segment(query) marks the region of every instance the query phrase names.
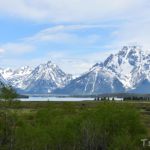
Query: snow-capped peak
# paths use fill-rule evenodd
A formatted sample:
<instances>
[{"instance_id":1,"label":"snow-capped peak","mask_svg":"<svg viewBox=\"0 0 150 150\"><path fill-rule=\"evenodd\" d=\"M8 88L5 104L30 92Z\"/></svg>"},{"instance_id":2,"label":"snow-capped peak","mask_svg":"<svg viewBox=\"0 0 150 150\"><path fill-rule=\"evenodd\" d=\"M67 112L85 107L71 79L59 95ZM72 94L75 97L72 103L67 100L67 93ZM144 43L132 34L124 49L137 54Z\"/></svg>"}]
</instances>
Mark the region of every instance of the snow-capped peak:
<instances>
[{"instance_id":1,"label":"snow-capped peak","mask_svg":"<svg viewBox=\"0 0 150 150\"><path fill-rule=\"evenodd\" d=\"M139 84L144 86L145 82L146 83L146 87L150 87L150 53L143 51L141 47L139 46L124 46L122 49L115 54L111 54L104 62L95 64L88 72L86 72L79 77L70 82L69 86L68 84L64 89L59 89L55 91L53 92L55 93L64 94L97 94L104 93L123 92L136 90ZM149 88L144 88L148 91Z\"/></svg>"},{"instance_id":2,"label":"snow-capped peak","mask_svg":"<svg viewBox=\"0 0 150 150\"><path fill-rule=\"evenodd\" d=\"M22 76L30 74L33 70L34 69L28 66L23 66L25 67L21 67L18 69L14 70L13 74L14 72L14 75Z\"/></svg>"},{"instance_id":3,"label":"snow-capped peak","mask_svg":"<svg viewBox=\"0 0 150 150\"><path fill-rule=\"evenodd\" d=\"M63 72L58 66L50 61L46 62L48 63L41 64L38 66L24 79L22 83L22 89L23 89L28 92L34 93L39 92L39 93L43 92L44 93L48 93L52 90L56 88L65 86L72 78L72 76Z\"/></svg>"},{"instance_id":4,"label":"snow-capped peak","mask_svg":"<svg viewBox=\"0 0 150 150\"><path fill-rule=\"evenodd\" d=\"M68 92L71 94L84 94L103 93L118 92L131 91L136 90L139 85L143 85L143 87L146 82L148 88L150 85L150 52L146 51L145 53L140 46L125 46L115 54L112 54L103 62L95 64L91 69L80 76L73 79L72 75L67 74L60 69L57 65L49 61L43 64L38 65L37 67L33 69L28 66L22 67L18 69L13 70L9 68L4 69L0 67L0 75L2 75L2 78L15 87L23 90L27 93L49 93L55 89L62 88L59 92L65 92L63 94L68 94Z\"/></svg>"},{"instance_id":5,"label":"snow-capped peak","mask_svg":"<svg viewBox=\"0 0 150 150\"><path fill-rule=\"evenodd\" d=\"M6 80L8 84L10 84L15 87L18 88L22 88L23 84L22 86L22 81L31 73L33 69L31 67L27 66L23 67L17 69L15 69L5 68L7 69L2 68L0 69L0 73L5 80Z\"/></svg>"},{"instance_id":6,"label":"snow-capped peak","mask_svg":"<svg viewBox=\"0 0 150 150\"><path fill-rule=\"evenodd\" d=\"M46 63L38 65L36 68L32 68L28 66L21 67L17 69L13 69L7 68L6 69L0 68L0 80L3 81L5 80L10 84L15 87L28 92L34 93L39 92L39 93L43 92L44 93L48 93L52 90L56 88L65 86L71 79L72 81L72 75L64 73L58 66L50 61L46 62ZM2 75L2 80L1 78Z\"/></svg>"},{"instance_id":7,"label":"snow-capped peak","mask_svg":"<svg viewBox=\"0 0 150 150\"><path fill-rule=\"evenodd\" d=\"M119 79L126 89L134 89L136 84L142 80L144 76L146 78L150 81L150 74L149 76L150 71L148 70L150 63L150 52L148 56L148 52L147 54L143 51L142 50L140 46L124 46L118 53L114 54L112 54L104 61L103 66L109 70L116 74L117 78Z\"/></svg>"}]
</instances>

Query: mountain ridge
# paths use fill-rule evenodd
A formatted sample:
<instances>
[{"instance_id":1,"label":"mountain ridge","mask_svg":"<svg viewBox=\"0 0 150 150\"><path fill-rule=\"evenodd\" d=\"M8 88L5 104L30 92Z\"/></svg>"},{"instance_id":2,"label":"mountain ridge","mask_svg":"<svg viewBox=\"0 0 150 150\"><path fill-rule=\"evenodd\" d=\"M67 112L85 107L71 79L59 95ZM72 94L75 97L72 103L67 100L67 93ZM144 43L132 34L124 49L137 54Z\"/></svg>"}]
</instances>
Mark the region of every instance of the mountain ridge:
<instances>
[{"instance_id":1,"label":"mountain ridge","mask_svg":"<svg viewBox=\"0 0 150 150\"><path fill-rule=\"evenodd\" d=\"M67 74L61 70L58 66L50 61L46 62L48 63L38 65L37 67L33 68L32 68L28 66L22 67L18 69L13 70L9 68L3 69L4 68L0 68L0 75L6 80L8 84L10 84L15 88L21 93L35 94L38 93L49 93L56 88L65 86L71 79L72 81L72 76L71 74Z\"/></svg>"},{"instance_id":2,"label":"mountain ridge","mask_svg":"<svg viewBox=\"0 0 150 150\"><path fill-rule=\"evenodd\" d=\"M4 69L0 67L0 80L5 83L13 85L16 89L22 93L33 94L56 94L85 95L92 94L115 93L131 92L138 93L150 93L149 88L150 90L150 52L146 52L142 50L140 46L125 46L114 54L110 54L103 62L94 64L89 70L82 74L78 77L74 79L71 74L67 74L60 69L57 65L49 61L47 63L41 64L34 68L28 66L19 68L20 69L13 70L9 68Z\"/></svg>"},{"instance_id":3,"label":"mountain ridge","mask_svg":"<svg viewBox=\"0 0 150 150\"><path fill-rule=\"evenodd\" d=\"M148 91L147 87L150 87L150 53L145 52L141 50L141 47L137 46L124 46L123 48L116 53L115 54L111 54L106 58L104 62L98 63L94 65L93 66L93 67L89 69L89 71L84 74L83 74L78 78L70 82L71 83L64 88L62 89L57 89L52 93L59 94L77 94L79 93L84 95L85 94L96 94L122 92L135 92L147 93ZM140 89L140 83L144 88L144 84L147 88Z\"/></svg>"}]
</instances>

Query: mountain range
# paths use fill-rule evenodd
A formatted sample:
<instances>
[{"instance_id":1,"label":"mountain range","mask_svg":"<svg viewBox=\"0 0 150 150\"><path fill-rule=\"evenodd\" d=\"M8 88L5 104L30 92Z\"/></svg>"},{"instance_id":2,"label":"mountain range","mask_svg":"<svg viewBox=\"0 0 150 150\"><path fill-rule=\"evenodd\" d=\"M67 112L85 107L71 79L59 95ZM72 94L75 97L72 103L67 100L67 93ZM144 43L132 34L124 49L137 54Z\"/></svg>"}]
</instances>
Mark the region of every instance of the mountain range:
<instances>
[{"instance_id":1,"label":"mountain range","mask_svg":"<svg viewBox=\"0 0 150 150\"><path fill-rule=\"evenodd\" d=\"M126 92L139 93L150 93L150 52L143 51L141 47L137 46L124 46L123 48L114 54L111 54L105 61L96 64L86 72L74 79L71 74L67 74L61 70L58 66L50 61L44 64L41 64L34 68L28 66L19 68L15 70L8 68L0 68L0 82L6 84L10 84L17 89L20 93L33 94L46 94L50 93L54 94L58 94L85 95L93 94L112 93L122 93Z\"/></svg>"},{"instance_id":2,"label":"mountain range","mask_svg":"<svg viewBox=\"0 0 150 150\"><path fill-rule=\"evenodd\" d=\"M51 93L51 91L57 88L61 88L68 84L72 79L72 75L64 73L58 66L50 61L48 61L48 62L44 64L40 64L40 65L34 68L27 66L19 68L20 69L13 70L9 68L3 69L5 68L0 68L0 81L1 81L5 84L9 84L16 88L19 93L24 94L46 94ZM2 76L2 81L1 79Z\"/></svg>"},{"instance_id":3,"label":"mountain range","mask_svg":"<svg viewBox=\"0 0 150 150\"><path fill-rule=\"evenodd\" d=\"M79 77L71 81L68 85L63 88L59 89L57 89L52 93L59 94L78 94L82 95L87 94L92 94L113 93L121 93L125 92L144 93L150 93L150 52L142 51L140 46L124 46L122 49L115 54L111 54L104 62L98 63L96 64L85 73L83 74Z\"/></svg>"}]
</instances>

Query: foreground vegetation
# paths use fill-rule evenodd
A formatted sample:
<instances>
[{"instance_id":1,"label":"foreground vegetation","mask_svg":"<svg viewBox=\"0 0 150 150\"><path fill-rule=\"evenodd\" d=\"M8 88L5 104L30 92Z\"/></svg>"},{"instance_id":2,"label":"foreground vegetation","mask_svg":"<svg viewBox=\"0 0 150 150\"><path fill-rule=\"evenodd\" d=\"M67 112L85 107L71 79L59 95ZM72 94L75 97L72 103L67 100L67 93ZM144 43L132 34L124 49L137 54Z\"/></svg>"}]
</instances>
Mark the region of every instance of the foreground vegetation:
<instances>
[{"instance_id":1,"label":"foreground vegetation","mask_svg":"<svg viewBox=\"0 0 150 150\"><path fill-rule=\"evenodd\" d=\"M7 100L6 102L0 102L0 150L134 150L143 149L142 144L140 140L148 136L148 126L149 122L145 108L148 104L141 103L118 102L61 102L23 102L15 101L10 104ZM5 110L3 105L7 106Z\"/></svg>"},{"instance_id":2,"label":"foreground vegetation","mask_svg":"<svg viewBox=\"0 0 150 150\"><path fill-rule=\"evenodd\" d=\"M132 150L149 149L147 144L144 148L142 145L141 139L147 138L150 134L150 118L149 120L150 103L131 101L123 102L107 101L107 100L99 102L94 101L90 102L87 101L83 102L22 102L14 100L19 96L11 86L4 86L4 84L0 90L0 150Z\"/></svg>"}]
</instances>

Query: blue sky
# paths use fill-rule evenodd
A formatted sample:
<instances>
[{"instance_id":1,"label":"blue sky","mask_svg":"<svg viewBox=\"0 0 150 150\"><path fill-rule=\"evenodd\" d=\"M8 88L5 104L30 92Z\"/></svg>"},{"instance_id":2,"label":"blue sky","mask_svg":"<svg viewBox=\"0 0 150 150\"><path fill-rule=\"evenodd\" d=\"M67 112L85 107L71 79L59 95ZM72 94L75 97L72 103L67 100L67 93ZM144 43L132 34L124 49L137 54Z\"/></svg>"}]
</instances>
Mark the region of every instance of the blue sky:
<instances>
[{"instance_id":1,"label":"blue sky","mask_svg":"<svg viewBox=\"0 0 150 150\"><path fill-rule=\"evenodd\" d=\"M145 50L150 49L150 0L74 0L12 0L1 0L0 3L0 67L9 67L14 68L26 65L35 66L41 63L45 63L46 61L50 60L60 66L65 72L77 75L87 71L90 67L96 63L104 60L109 54L119 50L122 46L134 44L141 45Z\"/></svg>"}]
</instances>

